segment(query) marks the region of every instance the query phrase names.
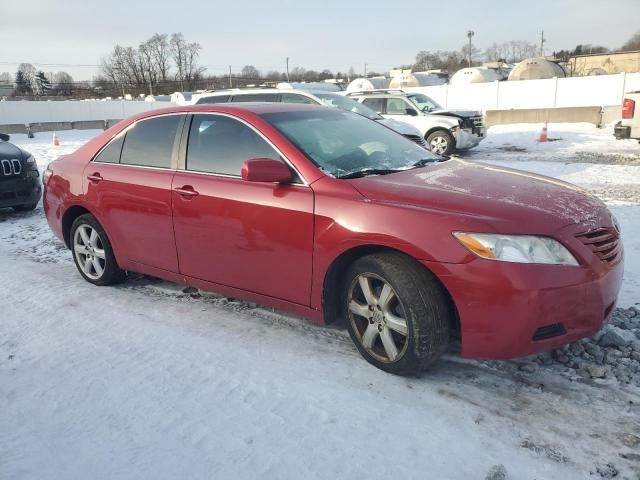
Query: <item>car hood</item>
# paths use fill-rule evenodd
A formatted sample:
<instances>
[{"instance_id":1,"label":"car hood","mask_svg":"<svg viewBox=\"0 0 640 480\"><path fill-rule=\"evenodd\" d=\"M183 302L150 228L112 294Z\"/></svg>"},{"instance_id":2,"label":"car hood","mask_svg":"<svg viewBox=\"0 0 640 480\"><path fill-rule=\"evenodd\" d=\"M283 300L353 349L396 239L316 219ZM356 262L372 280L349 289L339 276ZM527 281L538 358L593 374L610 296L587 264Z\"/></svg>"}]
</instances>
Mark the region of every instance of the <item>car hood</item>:
<instances>
[{"instance_id":1,"label":"car hood","mask_svg":"<svg viewBox=\"0 0 640 480\"><path fill-rule=\"evenodd\" d=\"M0 141L0 159L17 159L22 160L24 159L22 150L16 146L9 142L4 141Z\"/></svg>"},{"instance_id":2,"label":"car hood","mask_svg":"<svg viewBox=\"0 0 640 480\"><path fill-rule=\"evenodd\" d=\"M454 159L388 175L372 176L352 180L352 185L364 196L371 201L390 203L444 212L460 219L460 228L473 228L473 223L477 224L476 228L489 228L502 233L550 235L568 225L578 224L583 231L612 225L611 215L605 205L595 197L575 186L558 180L522 171Z\"/></svg>"},{"instance_id":3,"label":"car hood","mask_svg":"<svg viewBox=\"0 0 640 480\"><path fill-rule=\"evenodd\" d=\"M428 112L433 115L454 116L460 118L468 118L472 117L481 116L481 112L477 111L465 110L451 110L441 109Z\"/></svg>"},{"instance_id":4,"label":"car hood","mask_svg":"<svg viewBox=\"0 0 640 480\"><path fill-rule=\"evenodd\" d=\"M384 118L379 118L381 119L375 120L379 123L384 125L400 134L405 135L414 135L420 137L422 136L421 132L415 127L407 123L396 120Z\"/></svg>"}]
</instances>

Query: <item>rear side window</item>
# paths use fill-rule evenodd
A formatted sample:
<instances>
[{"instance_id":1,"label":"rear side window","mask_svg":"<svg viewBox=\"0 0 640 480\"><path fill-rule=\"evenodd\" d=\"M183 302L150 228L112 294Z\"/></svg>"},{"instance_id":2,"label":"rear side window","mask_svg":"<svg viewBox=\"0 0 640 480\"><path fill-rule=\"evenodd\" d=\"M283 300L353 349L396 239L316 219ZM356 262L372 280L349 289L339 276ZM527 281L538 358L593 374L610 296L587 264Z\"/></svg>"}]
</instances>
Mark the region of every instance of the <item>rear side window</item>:
<instances>
[{"instance_id":1,"label":"rear side window","mask_svg":"<svg viewBox=\"0 0 640 480\"><path fill-rule=\"evenodd\" d=\"M310 104L314 105L319 103L310 98L303 95L296 94L290 93L282 93L281 96L281 102L286 103Z\"/></svg>"},{"instance_id":2,"label":"rear side window","mask_svg":"<svg viewBox=\"0 0 640 480\"><path fill-rule=\"evenodd\" d=\"M194 115L190 129L187 149L186 170L237 176L240 176L242 164L246 160L258 158L270 158L282 161L281 157L264 139L248 126L241 122L225 116L211 115Z\"/></svg>"},{"instance_id":3,"label":"rear side window","mask_svg":"<svg viewBox=\"0 0 640 480\"><path fill-rule=\"evenodd\" d=\"M226 103L229 101L230 97L229 95L222 95L218 96L212 96L200 98L196 103L197 104L207 104Z\"/></svg>"},{"instance_id":4,"label":"rear side window","mask_svg":"<svg viewBox=\"0 0 640 480\"><path fill-rule=\"evenodd\" d=\"M122 164L167 168L170 168L173 148L177 130L182 117L181 115L168 115L138 122L127 132L122 150L121 159Z\"/></svg>"},{"instance_id":5,"label":"rear side window","mask_svg":"<svg viewBox=\"0 0 640 480\"><path fill-rule=\"evenodd\" d=\"M107 163L119 163L120 157L125 135L121 135L108 143L106 147L94 158L94 162Z\"/></svg>"},{"instance_id":6,"label":"rear side window","mask_svg":"<svg viewBox=\"0 0 640 480\"><path fill-rule=\"evenodd\" d=\"M384 98L365 98L362 103L373 110L378 113L383 113L384 103Z\"/></svg>"},{"instance_id":7,"label":"rear side window","mask_svg":"<svg viewBox=\"0 0 640 480\"><path fill-rule=\"evenodd\" d=\"M278 94L274 93L259 93L257 94L248 94L238 95L234 95L231 101L235 103L242 102L279 102Z\"/></svg>"},{"instance_id":8,"label":"rear side window","mask_svg":"<svg viewBox=\"0 0 640 480\"><path fill-rule=\"evenodd\" d=\"M403 115L407 113L407 109L411 107L401 98L387 98L386 113L389 114L399 114Z\"/></svg>"}]
</instances>

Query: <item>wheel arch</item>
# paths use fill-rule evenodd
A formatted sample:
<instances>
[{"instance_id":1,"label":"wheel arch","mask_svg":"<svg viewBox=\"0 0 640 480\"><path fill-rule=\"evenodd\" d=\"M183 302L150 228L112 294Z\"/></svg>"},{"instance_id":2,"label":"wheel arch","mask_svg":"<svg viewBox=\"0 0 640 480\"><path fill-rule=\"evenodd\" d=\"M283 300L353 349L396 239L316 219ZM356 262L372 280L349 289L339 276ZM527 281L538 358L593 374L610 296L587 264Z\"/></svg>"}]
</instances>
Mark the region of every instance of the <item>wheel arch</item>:
<instances>
[{"instance_id":1,"label":"wheel arch","mask_svg":"<svg viewBox=\"0 0 640 480\"><path fill-rule=\"evenodd\" d=\"M424 137L426 141L430 135L435 132L440 131L444 131L450 134L454 139L455 141L455 137L451 131L451 129L445 126L442 125L438 126L432 127L425 133Z\"/></svg>"},{"instance_id":2,"label":"wheel arch","mask_svg":"<svg viewBox=\"0 0 640 480\"><path fill-rule=\"evenodd\" d=\"M459 314L454 300L451 294L447 288L437 275L420 262L414 257L401 250L382 245L370 244L366 244L353 247L344 251L333 260L325 273L323 284L322 301L322 308L324 320L326 324L330 324L340 320L339 316L341 295L340 280L344 275L351 264L360 258L371 254L388 252L404 255L412 260L423 269L433 276L437 280L446 296L452 308L453 316L450 320L451 321L450 328L455 341L461 342L461 331L459 323Z\"/></svg>"},{"instance_id":3,"label":"wheel arch","mask_svg":"<svg viewBox=\"0 0 640 480\"><path fill-rule=\"evenodd\" d=\"M75 219L84 214L90 214L94 216L92 212L85 207L78 205L73 205L66 209L62 217L62 232L65 245L70 249L71 247L71 227Z\"/></svg>"}]
</instances>

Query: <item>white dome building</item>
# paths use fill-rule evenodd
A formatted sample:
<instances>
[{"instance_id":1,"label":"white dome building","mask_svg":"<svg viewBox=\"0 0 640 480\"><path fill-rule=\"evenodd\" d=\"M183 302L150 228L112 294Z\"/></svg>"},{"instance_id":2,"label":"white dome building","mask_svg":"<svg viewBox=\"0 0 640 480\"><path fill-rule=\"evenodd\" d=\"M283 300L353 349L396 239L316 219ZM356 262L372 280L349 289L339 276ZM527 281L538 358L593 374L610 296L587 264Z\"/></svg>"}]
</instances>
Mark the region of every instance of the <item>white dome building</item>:
<instances>
[{"instance_id":1,"label":"white dome building","mask_svg":"<svg viewBox=\"0 0 640 480\"><path fill-rule=\"evenodd\" d=\"M485 83L499 80L498 75L496 71L485 67L474 67L472 68L464 68L456 72L451 78L449 82L452 85L458 85L474 83Z\"/></svg>"},{"instance_id":2,"label":"white dome building","mask_svg":"<svg viewBox=\"0 0 640 480\"><path fill-rule=\"evenodd\" d=\"M530 58L522 61L510 72L508 79L509 81L522 80L546 79L555 78L553 77L564 78L566 75L564 69L558 64L543 58Z\"/></svg>"}]
</instances>

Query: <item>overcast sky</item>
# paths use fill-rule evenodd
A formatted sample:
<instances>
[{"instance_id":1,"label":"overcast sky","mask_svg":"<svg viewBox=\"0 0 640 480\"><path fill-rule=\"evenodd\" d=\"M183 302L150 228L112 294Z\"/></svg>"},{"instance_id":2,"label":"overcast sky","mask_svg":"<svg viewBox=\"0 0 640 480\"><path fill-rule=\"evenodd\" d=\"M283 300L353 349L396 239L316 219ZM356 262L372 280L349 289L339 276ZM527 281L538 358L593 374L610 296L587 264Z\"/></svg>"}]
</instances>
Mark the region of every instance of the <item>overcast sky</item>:
<instances>
[{"instance_id":1,"label":"overcast sky","mask_svg":"<svg viewBox=\"0 0 640 480\"><path fill-rule=\"evenodd\" d=\"M136 46L156 32L183 32L187 40L203 44L201 64L206 65L208 73L220 73L227 70L230 63L236 72L249 63L263 71L284 68L285 57L291 57L291 65L317 70L328 68L334 71L346 71L352 65L359 73L367 61L370 70L383 71L396 65L412 63L418 51L458 49L464 44L468 28L476 32L474 41L482 50L492 43L516 39L539 43L540 31L545 30L547 53L582 43L600 44L610 48L618 48L636 31L640 30L640 0L406 0L402 1L320 0L315 2L271 0L180 2L164 0L113 0L98 2L94 0L32 0L28 1L2 0L0 12L0 71L15 72L18 62L28 62L47 72L65 70L72 74L76 80L89 79L96 73L100 58L108 54L115 44Z\"/></svg>"}]
</instances>

